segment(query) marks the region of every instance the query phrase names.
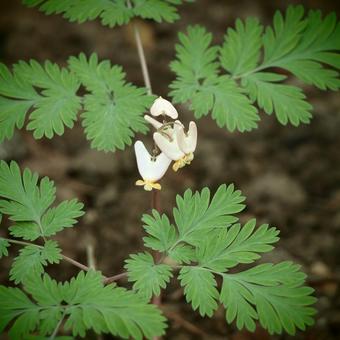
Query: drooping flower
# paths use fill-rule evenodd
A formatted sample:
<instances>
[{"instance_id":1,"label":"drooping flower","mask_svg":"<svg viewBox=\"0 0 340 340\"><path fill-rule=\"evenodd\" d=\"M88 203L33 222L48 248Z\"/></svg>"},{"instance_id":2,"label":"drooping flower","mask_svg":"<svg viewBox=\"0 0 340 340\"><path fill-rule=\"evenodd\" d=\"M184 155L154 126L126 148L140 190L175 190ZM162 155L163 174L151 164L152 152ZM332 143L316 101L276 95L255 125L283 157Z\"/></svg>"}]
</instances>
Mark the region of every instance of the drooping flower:
<instances>
[{"instance_id":1,"label":"drooping flower","mask_svg":"<svg viewBox=\"0 0 340 340\"><path fill-rule=\"evenodd\" d=\"M151 115L155 116L166 115L172 118L173 119L177 119L178 117L178 113L175 107L169 101L165 99L160 96L160 97L156 99L150 109L150 111Z\"/></svg>"},{"instance_id":2,"label":"drooping flower","mask_svg":"<svg viewBox=\"0 0 340 340\"><path fill-rule=\"evenodd\" d=\"M144 144L140 141L136 141L134 145L135 153L137 162L137 166L140 174L143 180L137 180L136 183L137 186L144 186L145 191L150 191L153 189L160 190L161 186L157 181L162 178L170 165L171 161L163 152L156 156L151 156L147 150Z\"/></svg>"},{"instance_id":3,"label":"drooping flower","mask_svg":"<svg viewBox=\"0 0 340 340\"><path fill-rule=\"evenodd\" d=\"M197 127L195 122L191 121L189 124L189 128L187 133L186 134L183 128L178 130L177 133L177 142L179 147L186 155L186 164L190 164L191 162L194 158L194 152L196 148L197 144Z\"/></svg>"},{"instance_id":4,"label":"drooping flower","mask_svg":"<svg viewBox=\"0 0 340 340\"><path fill-rule=\"evenodd\" d=\"M197 127L194 122L190 122L189 129L187 133L185 133L183 124L179 121L175 121L173 125L173 129L162 131L162 129L158 129L158 131L154 133L153 137L156 144L163 153L169 158L175 162L172 167L174 171L178 171L181 168L188 164L190 164L194 157L194 152L196 148L197 142Z\"/></svg>"},{"instance_id":5,"label":"drooping flower","mask_svg":"<svg viewBox=\"0 0 340 340\"><path fill-rule=\"evenodd\" d=\"M155 119L148 115L144 115L144 119L153 126L156 130L160 129L163 125L163 124Z\"/></svg>"}]
</instances>

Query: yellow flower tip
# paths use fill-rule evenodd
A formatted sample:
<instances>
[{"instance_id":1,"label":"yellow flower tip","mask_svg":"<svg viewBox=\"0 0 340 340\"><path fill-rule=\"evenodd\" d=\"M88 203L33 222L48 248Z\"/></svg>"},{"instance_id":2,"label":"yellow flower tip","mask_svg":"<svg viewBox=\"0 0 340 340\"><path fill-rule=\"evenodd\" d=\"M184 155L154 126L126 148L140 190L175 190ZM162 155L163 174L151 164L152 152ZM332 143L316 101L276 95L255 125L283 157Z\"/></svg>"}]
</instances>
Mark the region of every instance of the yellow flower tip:
<instances>
[{"instance_id":1,"label":"yellow flower tip","mask_svg":"<svg viewBox=\"0 0 340 340\"><path fill-rule=\"evenodd\" d=\"M157 190L161 190L161 185L159 183L151 182L153 181L143 180L137 180L135 184L135 185L140 186L144 186L144 190L148 191L152 191L153 189Z\"/></svg>"},{"instance_id":2,"label":"yellow flower tip","mask_svg":"<svg viewBox=\"0 0 340 340\"><path fill-rule=\"evenodd\" d=\"M142 180L137 180L135 183L136 186L144 186L145 184L146 183Z\"/></svg>"},{"instance_id":3,"label":"yellow flower tip","mask_svg":"<svg viewBox=\"0 0 340 340\"><path fill-rule=\"evenodd\" d=\"M175 172L176 172L181 168L182 168L187 165L190 165L194 157L193 153L190 153L184 156L184 157L180 159L175 162L174 163L172 167Z\"/></svg>"},{"instance_id":4,"label":"yellow flower tip","mask_svg":"<svg viewBox=\"0 0 340 340\"><path fill-rule=\"evenodd\" d=\"M173 167L172 167L175 172L176 172L181 168L183 168L186 164L185 157L182 158L176 161L173 165Z\"/></svg>"}]
</instances>

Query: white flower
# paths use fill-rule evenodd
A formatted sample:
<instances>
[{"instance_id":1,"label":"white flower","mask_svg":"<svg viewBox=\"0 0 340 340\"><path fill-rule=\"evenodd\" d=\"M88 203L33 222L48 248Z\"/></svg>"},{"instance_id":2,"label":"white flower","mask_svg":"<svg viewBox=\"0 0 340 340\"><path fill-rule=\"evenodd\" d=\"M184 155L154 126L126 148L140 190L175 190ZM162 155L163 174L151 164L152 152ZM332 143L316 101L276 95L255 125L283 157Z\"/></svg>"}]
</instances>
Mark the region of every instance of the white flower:
<instances>
[{"instance_id":1,"label":"white flower","mask_svg":"<svg viewBox=\"0 0 340 340\"><path fill-rule=\"evenodd\" d=\"M159 155L152 157L147 150L144 144L140 141L136 141L134 145L135 153L137 162L137 166L140 174L143 179L136 181L136 186L144 186L144 190L150 191L153 189L161 190L161 185L157 181L162 178L170 165L171 161L164 153L160 153Z\"/></svg>"},{"instance_id":2,"label":"white flower","mask_svg":"<svg viewBox=\"0 0 340 340\"><path fill-rule=\"evenodd\" d=\"M197 142L197 127L194 122L190 122L189 129L187 133L185 133L183 124L179 121L175 121L173 128L168 130L155 132L153 136L155 142L161 151L170 159L175 161L173 166L173 170L176 171L180 168L184 167L185 165L190 164L194 157L194 152L196 148Z\"/></svg>"},{"instance_id":3,"label":"white flower","mask_svg":"<svg viewBox=\"0 0 340 340\"><path fill-rule=\"evenodd\" d=\"M150 110L151 115L156 116L162 115L166 115L172 118L173 119L177 119L178 117L178 113L175 107L170 102L166 100L161 97L158 97L154 102Z\"/></svg>"},{"instance_id":4,"label":"white flower","mask_svg":"<svg viewBox=\"0 0 340 340\"><path fill-rule=\"evenodd\" d=\"M144 115L144 119L153 126L156 130L160 129L163 125L163 124L155 119L148 115Z\"/></svg>"},{"instance_id":5,"label":"white flower","mask_svg":"<svg viewBox=\"0 0 340 340\"><path fill-rule=\"evenodd\" d=\"M197 144L197 127L195 123L196 122L191 121L189 124L189 129L187 133L184 132L184 128L178 130L177 133L177 140L179 147L185 154L189 154L194 152L196 148Z\"/></svg>"}]
</instances>

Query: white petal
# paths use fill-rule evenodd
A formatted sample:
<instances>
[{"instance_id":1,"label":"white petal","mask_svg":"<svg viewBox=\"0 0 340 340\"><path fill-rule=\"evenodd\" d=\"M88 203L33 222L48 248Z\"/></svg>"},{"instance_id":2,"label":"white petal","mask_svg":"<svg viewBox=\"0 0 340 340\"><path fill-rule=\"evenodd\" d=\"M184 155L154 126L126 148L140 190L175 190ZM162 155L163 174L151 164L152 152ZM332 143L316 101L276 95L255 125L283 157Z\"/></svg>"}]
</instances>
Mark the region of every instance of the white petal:
<instances>
[{"instance_id":1,"label":"white petal","mask_svg":"<svg viewBox=\"0 0 340 340\"><path fill-rule=\"evenodd\" d=\"M159 154L154 161L144 145L142 141L136 141L134 147L136 156L137 164L138 169L141 176L144 180L154 181L158 181L159 179L163 177L169 166L172 161L163 153Z\"/></svg>"},{"instance_id":2,"label":"white petal","mask_svg":"<svg viewBox=\"0 0 340 340\"><path fill-rule=\"evenodd\" d=\"M157 132L153 134L154 141L162 152L169 158L175 161L180 159L184 157L184 153L179 149L176 138L175 137L175 133L172 137L172 141L171 141L166 137L160 133Z\"/></svg>"},{"instance_id":3,"label":"white petal","mask_svg":"<svg viewBox=\"0 0 340 340\"><path fill-rule=\"evenodd\" d=\"M184 129L180 129L176 130L176 135L179 148L186 154L192 153L195 151L197 144L197 127L195 123L196 122L191 121L189 125L189 129L187 134L185 134Z\"/></svg>"},{"instance_id":4,"label":"white petal","mask_svg":"<svg viewBox=\"0 0 340 340\"><path fill-rule=\"evenodd\" d=\"M175 107L170 102L166 100L161 97L158 97L154 102L151 108L150 109L150 113L154 116L158 116L163 114L167 115L173 119L175 119L178 117L178 113Z\"/></svg>"},{"instance_id":5,"label":"white petal","mask_svg":"<svg viewBox=\"0 0 340 340\"><path fill-rule=\"evenodd\" d=\"M144 119L149 123L156 129L158 129L164 125L150 116L148 115L144 115Z\"/></svg>"}]
</instances>

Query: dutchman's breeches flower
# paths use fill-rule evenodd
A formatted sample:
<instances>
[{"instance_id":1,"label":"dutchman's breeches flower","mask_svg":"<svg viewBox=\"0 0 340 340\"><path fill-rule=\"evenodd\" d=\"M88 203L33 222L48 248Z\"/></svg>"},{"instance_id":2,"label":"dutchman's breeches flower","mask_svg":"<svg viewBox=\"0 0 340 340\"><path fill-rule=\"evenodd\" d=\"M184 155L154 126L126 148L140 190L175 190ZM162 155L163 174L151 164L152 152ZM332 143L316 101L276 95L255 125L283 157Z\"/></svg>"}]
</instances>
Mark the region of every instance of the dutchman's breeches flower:
<instances>
[{"instance_id":1,"label":"dutchman's breeches flower","mask_svg":"<svg viewBox=\"0 0 340 340\"><path fill-rule=\"evenodd\" d=\"M173 129L167 131L163 131L158 128L159 132L155 132L153 136L156 144L163 153L169 158L176 162L173 165L173 170L176 171L186 165L190 164L194 157L194 152L196 148L197 142L197 127L194 122L190 122L189 127L189 131L185 134L184 127L180 121L175 121L173 125Z\"/></svg>"},{"instance_id":2,"label":"dutchman's breeches flower","mask_svg":"<svg viewBox=\"0 0 340 340\"><path fill-rule=\"evenodd\" d=\"M140 186L144 186L144 190L150 191L153 189L161 190L161 185L157 181L163 177L167 170L171 162L171 161L163 152L156 156L151 156L147 150L144 144L140 141L136 141L134 146L138 169L141 176L143 180L136 181L136 185Z\"/></svg>"},{"instance_id":3,"label":"dutchman's breeches flower","mask_svg":"<svg viewBox=\"0 0 340 340\"><path fill-rule=\"evenodd\" d=\"M173 119L177 119L178 117L178 113L175 107L168 101L164 99L160 96L160 97L156 99L150 109L150 111L151 115L155 116L166 115Z\"/></svg>"},{"instance_id":4,"label":"dutchman's breeches flower","mask_svg":"<svg viewBox=\"0 0 340 340\"><path fill-rule=\"evenodd\" d=\"M141 141L135 142L135 150L138 169L143 179L136 182L136 185L144 186L144 189L149 191L153 189L161 189L160 185L157 181L162 178L172 161L174 161L172 168L175 171L191 163L194 158L194 153L197 143L197 127L194 121L190 121L188 132L185 132L183 124L179 120L166 122L166 115L175 120L178 116L177 111L171 103L160 96L152 105L150 112L153 116L163 116L163 123L148 115L144 116L145 120L151 124L156 130L153 136L155 143L154 155L151 156ZM158 149L162 152L157 155Z\"/></svg>"}]
</instances>

